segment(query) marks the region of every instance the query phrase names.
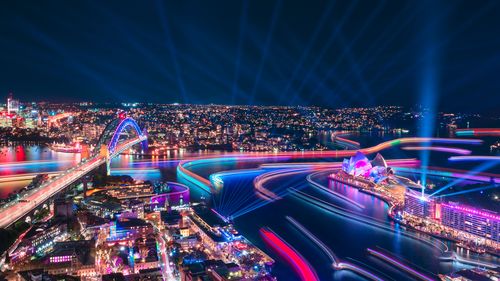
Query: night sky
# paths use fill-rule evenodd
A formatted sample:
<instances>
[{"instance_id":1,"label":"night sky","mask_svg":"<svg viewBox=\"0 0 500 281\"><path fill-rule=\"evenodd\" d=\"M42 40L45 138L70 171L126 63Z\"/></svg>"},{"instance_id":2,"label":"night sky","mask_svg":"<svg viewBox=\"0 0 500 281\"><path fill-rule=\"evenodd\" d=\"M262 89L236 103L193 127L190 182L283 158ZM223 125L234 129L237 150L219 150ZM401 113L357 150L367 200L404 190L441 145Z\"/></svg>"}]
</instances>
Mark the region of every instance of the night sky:
<instances>
[{"instance_id":1,"label":"night sky","mask_svg":"<svg viewBox=\"0 0 500 281\"><path fill-rule=\"evenodd\" d=\"M3 1L0 5L0 98L11 92L22 100L123 102L128 101L172 103L199 103L277 105L318 105L336 107L393 104L399 105L432 104L442 110L496 112L500 105L500 1L494 1L311 1L183 1Z\"/></svg>"}]
</instances>

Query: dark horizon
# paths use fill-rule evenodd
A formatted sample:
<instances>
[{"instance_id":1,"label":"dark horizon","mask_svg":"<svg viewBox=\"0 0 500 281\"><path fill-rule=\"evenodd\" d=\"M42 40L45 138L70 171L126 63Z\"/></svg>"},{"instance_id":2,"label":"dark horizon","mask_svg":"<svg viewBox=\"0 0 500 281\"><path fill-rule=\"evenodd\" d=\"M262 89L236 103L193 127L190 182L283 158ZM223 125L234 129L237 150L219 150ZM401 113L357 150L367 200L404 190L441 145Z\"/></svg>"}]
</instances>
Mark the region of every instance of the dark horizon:
<instances>
[{"instance_id":1,"label":"dark horizon","mask_svg":"<svg viewBox=\"0 0 500 281\"><path fill-rule=\"evenodd\" d=\"M332 108L395 105L410 107L422 104L440 111L496 113L499 103L500 81L495 77L500 70L500 41L495 36L500 26L500 3L494 1L486 2L440 3L432 1L387 1L370 3L318 1L313 4L296 1L186 2L176 3L157 1L145 4L128 1L67 3L60 1L30 4L4 3L0 13L0 43L2 70L0 77L0 96L6 97L10 91L22 101L41 100L56 102L133 102L284 106L289 105L322 106Z\"/></svg>"}]
</instances>

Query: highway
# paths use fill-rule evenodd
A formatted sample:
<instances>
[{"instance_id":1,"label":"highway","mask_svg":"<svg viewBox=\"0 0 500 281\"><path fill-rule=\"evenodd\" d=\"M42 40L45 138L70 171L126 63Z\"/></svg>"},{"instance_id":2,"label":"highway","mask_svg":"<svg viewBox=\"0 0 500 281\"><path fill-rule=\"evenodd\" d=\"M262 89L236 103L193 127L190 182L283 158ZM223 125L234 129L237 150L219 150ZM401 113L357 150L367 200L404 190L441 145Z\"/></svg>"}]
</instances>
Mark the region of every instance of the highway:
<instances>
[{"instance_id":1,"label":"highway","mask_svg":"<svg viewBox=\"0 0 500 281\"><path fill-rule=\"evenodd\" d=\"M97 155L64 172L46 182L37 188L26 192L18 201L14 201L3 206L0 210L0 228L5 228L11 225L17 221L44 202L83 176L106 162L106 157ZM123 143L114 150L116 151L109 155L110 159L115 157L128 148L139 142L143 141L143 137L139 137Z\"/></svg>"}]
</instances>

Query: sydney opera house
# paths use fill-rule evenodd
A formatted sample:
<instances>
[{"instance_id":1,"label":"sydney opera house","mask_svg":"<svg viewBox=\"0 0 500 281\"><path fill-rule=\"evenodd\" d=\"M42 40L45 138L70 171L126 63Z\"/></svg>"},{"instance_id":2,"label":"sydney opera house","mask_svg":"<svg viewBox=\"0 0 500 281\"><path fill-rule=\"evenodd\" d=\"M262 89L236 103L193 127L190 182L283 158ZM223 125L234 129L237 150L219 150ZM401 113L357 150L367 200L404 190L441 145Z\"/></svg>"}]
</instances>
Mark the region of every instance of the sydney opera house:
<instances>
[{"instance_id":1,"label":"sydney opera house","mask_svg":"<svg viewBox=\"0 0 500 281\"><path fill-rule=\"evenodd\" d=\"M362 153L358 151L356 154L349 159L344 159L342 165L342 170L348 174L356 177L361 176L375 183L379 183L387 179L389 174L393 173L390 167L388 167L385 160L381 154L377 154L373 160L371 161Z\"/></svg>"}]
</instances>

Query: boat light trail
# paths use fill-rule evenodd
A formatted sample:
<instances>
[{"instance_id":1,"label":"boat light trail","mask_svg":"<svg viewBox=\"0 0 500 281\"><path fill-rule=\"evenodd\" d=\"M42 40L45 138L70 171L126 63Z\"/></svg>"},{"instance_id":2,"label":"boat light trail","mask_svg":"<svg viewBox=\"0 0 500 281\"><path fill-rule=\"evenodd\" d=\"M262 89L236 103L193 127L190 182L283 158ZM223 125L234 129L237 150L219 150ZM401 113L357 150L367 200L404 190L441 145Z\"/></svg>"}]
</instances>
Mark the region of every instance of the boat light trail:
<instances>
[{"instance_id":1,"label":"boat light trail","mask_svg":"<svg viewBox=\"0 0 500 281\"><path fill-rule=\"evenodd\" d=\"M271 230L267 228L261 228L260 233L264 240L276 251L286 260L291 264L296 272L300 277L304 281L310 281L319 280L316 274L307 261L294 249L280 237L275 233Z\"/></svg>"},{"instance_id":2,"label":"boat light trail","mask_svg":"<svg viewBox=\"0 0 500 281\"><path fill-rule=\"evenodd\" d=\"M264 184L271 180L277 179L281 177L293 175L303 173L307 171L307 169L300 168L298 169L286 169L265 173L261 175L256 177L253 182L255 190L262 195L263 195L262 199L274 201L282 198L278 196L275 193L264 187Z\"/></svg>"},{"instance_id":3,"label":"boat light trail","mask_svg":"<svg viewBox=\"0 0 500 281\"><path fill-rule=\"evenodd\" d=\"M434 281L434 279L423 274L410 267L391 257L385 254L375 250L368 248L367 251L372 255L399 268L420 279L428 281Z\"/></svg>"},{"instance_id":4,"label":"boat light trail","mask_svg":"<svg viewBox=\"0 0 500 281\"><path fill-rule=\"evenodd\" d=\"M342 200L347 203L358 208L363 209L366 207L364 205L359 203L352 199L351 199L344 195L328 188L312 180L312 177L318 174L318 173L319 172L308 175L306 179L308 183L317 188L321 191L325 192L328 194L332 195L337 198Z\"/></svg>"},{"instance_id":5,"label":"boat light trail","mask_svg":"<svg viewBox=\"0 0 500 281\"><path fill-rule=\"evenodd\" d=\"M388 148L398 146L404 144L427 143L463 144L477 145L482 143L482 140L472 139L431 138L422 138L414 137L412 138L401 138L383 142L372 147L358 150L312 151L290 152L258 153L249 153L245 154L237 153L227 153L225 157L212 156L208 158L184 160L180 162L177 168L178 175L186 179L207 192L211 193L212 185L210 181L189 170L188 168L198 164L208 164L212 162L223 161L254 161L251 159L274 159L282 157L287 158L301 159L310 158L339 158L352 156L359 151L366 155L372 154Z\"/></svg>"},{"instance_id":6,"label":"boat light trail","mask_svg":"<svg viewBox=\"0 0 500 281\"><path fill-rule=\"evenodd\" d=\"M325 201L301 191L291 188L289 188L293 191L292 195L299 199L308 203L313 206L317 207L326 211L340 216L351 220L356 221L366 226L374 227L394 233L394 229L388 225L386 221L379 220L364 214L360 214ZM439 249L443 254L449 250L447 245L440 240L425 236L417 235L411 232L399 232L401 235L415 239L420 241L434 248ZM429 239L425 239L425 237ZM437 244L433 243L436 242Z\"/></svg>"},{"instance_id":7,"label":"boat light trail","mask_svg":"<svg viewBox=\"0 0 500 281\"><path fill-rule=\"evenodd\" d=\"M455 133L456 136L473 136L477 137L488 136L500 136L500 129L498 128L471 128L467 129L457 129Z\"/></svg>"},{"instance_id":8,"label":"boat light trail","mask_svg":"<svg viewBox=\"0 0 500 281\"><path fill-rule=\"evenodd\" d=\"M467 162L476 161L493 161L500 162L500 156L453 156L448 158L449 161L459 162L464 161L469 161Z\"/></svg>"},{"instance_id":9,"label":"boat light trail","mask_svg":"<svg viewBox=\"0 0 500 281\"><path fill-rule=\"evenodd\" d=\"M366 277L372 280L378 281L382 281L383 279L366 270L359 267L350 263L344 262L339 259L328 246L327 246L318 238L307 229L301 224L290 216L286 216L286 219L295 227L315 243L318 247L322 249L326 255L330 258L333 268L338 270L347 269Z\"/></svg>"},{"instance_id":10,"label":"boat light trail","mask_svg":"<svg viewBox=\"0 0 500 281\"><path fill-rule=\"evenodd\" d=\"M451 153L463 155L467 155L471 154L471 150L456 148L449 147L429 146L405 146L407 147L403 147L400 149L407 150L413 150L418 151L425 150L441 152Z\"/></svg>"},{"instance_id":11,"label":"boat light trail","mask_svg":"<svg viewBox=\"0 0 500 281\"><path fill-rule=\"evenodd\" d=\"M334 267L337 267L340 261L329 247L324 244L324 243L308 230L301 224L293 218L289 216L286 216L286 219L294 226L315 243L318 247L324 251L324 252L328 257L332 263Z\"/></svg>"}]
</instances>

